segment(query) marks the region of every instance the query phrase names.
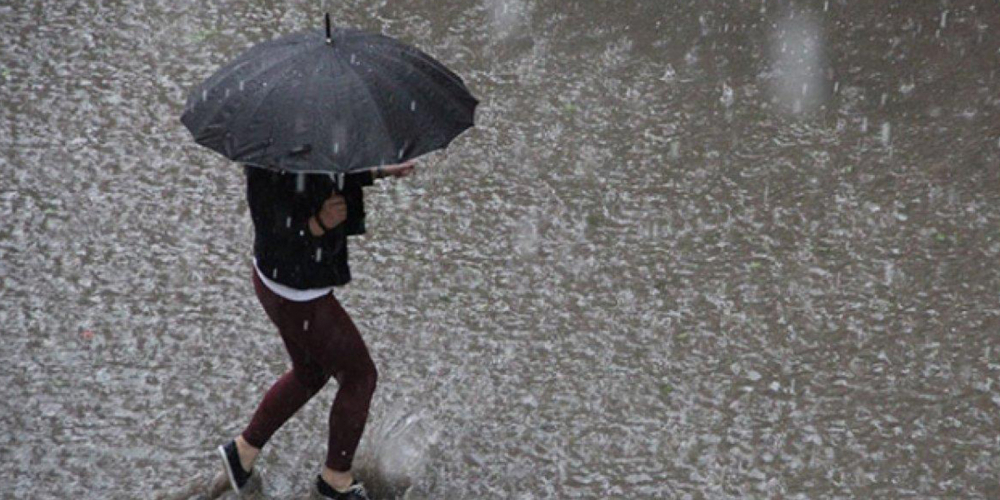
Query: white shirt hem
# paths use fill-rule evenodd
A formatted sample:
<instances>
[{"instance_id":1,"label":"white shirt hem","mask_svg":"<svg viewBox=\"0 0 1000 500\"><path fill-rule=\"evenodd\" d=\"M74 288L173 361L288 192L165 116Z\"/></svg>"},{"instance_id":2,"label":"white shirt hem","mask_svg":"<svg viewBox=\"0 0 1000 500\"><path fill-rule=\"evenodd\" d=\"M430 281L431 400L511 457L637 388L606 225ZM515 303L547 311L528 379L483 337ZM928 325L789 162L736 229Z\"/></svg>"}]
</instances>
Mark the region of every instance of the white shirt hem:
<instances>
[{"instance_id":1,"label":"white shirt hem","mask_svg":"<svg viewBox=\"0 0 1000 500\"><path fill-rule=\"evenodd\" d=\"M309 301L323 296L332 292L335 287L330 287L306 289L296 289L276 282L266 277L261 271L257 265L256 259L254 257L254 269L264 285L276 294L288 300L299 302Z\"/></svg>"}]
</instances>

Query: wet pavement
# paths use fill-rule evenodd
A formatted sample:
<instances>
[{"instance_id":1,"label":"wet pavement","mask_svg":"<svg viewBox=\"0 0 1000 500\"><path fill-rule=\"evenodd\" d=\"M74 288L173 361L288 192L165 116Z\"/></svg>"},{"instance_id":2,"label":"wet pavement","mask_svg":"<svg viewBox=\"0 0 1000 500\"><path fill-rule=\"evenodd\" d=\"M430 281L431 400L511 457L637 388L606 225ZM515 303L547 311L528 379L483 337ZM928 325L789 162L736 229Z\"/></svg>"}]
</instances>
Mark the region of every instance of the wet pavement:
<instances>
[{"instance_id":1,"label":"wet pavement","mask_svg":"<svg viewBox=\"0 0 1000 500\"><path fill-rule=\"evenodd\" d=\"M338 23L380 31L416 44L460 73L481 101L476 128L424 162L416 178L369 187L369 234L351 240L353 283L337 292L369 343L381 377L357 468L383 499L496 498L997 498L1000 494L1000 175L1000 5L993 1L635 2L529 0L398 2L25 0L0 5L0 359L0 497L129 499L207 481L217 466L213 448L242 429L263 392L289 364L279 338L256 301L250 284L251 229L240 168L195 144L179 121L187 90L250 44L319 25L325 7ZM324 453L327 413L336 387L332 383L282 429L262 455L261 498L306 498Z\"/></svg>"}]
</instances>

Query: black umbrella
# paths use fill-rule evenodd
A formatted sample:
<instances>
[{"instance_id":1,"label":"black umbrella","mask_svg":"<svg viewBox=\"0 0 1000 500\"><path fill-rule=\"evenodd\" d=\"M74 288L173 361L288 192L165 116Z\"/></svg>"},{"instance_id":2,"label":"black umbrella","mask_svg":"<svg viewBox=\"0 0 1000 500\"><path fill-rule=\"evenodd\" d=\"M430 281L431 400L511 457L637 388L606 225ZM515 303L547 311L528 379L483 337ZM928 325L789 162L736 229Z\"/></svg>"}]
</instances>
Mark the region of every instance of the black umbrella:
<instances>
[{"instance_id":1,"label":"black umbrella","mask_svg":"<svg viewBox=\"0 0 1000 500\"><path fill-rule=\"evenodd\" d=\"M297 172L343 173L374 166L401 162L447 146L455 137L473 125L475 107L479 102L471 95L460 77L420 50L389 37L348 28L332 28L327 13L325 30L300 32L255 45L211 76L189 95L182 120L197 142L238 162Z\"/></svg>"}]
</instances>

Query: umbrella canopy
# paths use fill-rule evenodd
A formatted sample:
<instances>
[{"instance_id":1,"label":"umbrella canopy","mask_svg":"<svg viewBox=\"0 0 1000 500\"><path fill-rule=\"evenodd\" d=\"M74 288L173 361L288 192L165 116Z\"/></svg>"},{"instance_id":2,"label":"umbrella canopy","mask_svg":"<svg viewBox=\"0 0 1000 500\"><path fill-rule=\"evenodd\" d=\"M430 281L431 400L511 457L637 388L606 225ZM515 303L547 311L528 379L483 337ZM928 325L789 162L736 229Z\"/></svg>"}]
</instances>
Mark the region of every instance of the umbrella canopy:
<instances>
[{"instance_id":1,"label":"umbrella canopy","mask_svg":"<svg viewBox=\"0 0 1000 500\"><path fill-rule=\"evenodd\" d=\"M390 37L348 28L330 28L328 14L326 29L296 33L255 45L207 79L190 94L181 120L199 143L237 162L297 172L343 173L378 165L398 163L444 147L473 124L476 101L460 77L423 52Z\"/></svg>"}]
</instances>

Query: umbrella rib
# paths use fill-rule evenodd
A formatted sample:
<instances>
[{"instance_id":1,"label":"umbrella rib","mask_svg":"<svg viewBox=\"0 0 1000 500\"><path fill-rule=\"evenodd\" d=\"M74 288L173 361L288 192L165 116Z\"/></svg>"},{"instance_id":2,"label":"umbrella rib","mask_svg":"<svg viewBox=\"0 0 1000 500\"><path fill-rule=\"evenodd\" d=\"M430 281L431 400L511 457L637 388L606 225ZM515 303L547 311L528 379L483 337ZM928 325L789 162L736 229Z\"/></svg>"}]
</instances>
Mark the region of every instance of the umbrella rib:
<instances>
[{"instance_id":1,"label":"umbrella rib","mask_svg":"<svg viewBox=\"0 0 1000 500\"><path fill-rule=\"evenodd\" d=\"M303 85L305 88L301 93L301 95L308 96L312 95L312 90L317 82L317 75L321 74L317 69L322 69L324 64L329 63L329 58L319 57L317 67L312 68L313 71L311 75L304 75L303 81ZM311 54L316 52L329 50L329 47L325 44L305 52ZM323 154L319 152L318 145L310 144L310 147L317 146L315 154ZM320 123L318 128L322 128L322 123ZM297 118L295 123L298 123Z\"/></svg>"},{"instance_id":2,"label":"umbrella rib","mask_svg":"<svg viewBox=\"0 0 1000 500\"><path fill-rule=\"evenodd\" d=\"M463 105L455 100L455 96L448 92L443 92L440 88L430 85L427 90L441 102L447 102L453 110L444 109L448 107L428 106L431 112L421 111L431 123L436 124L438 128L449 130L443 144L436 140L429 149L433 150L450 142L458 133L452 133L451 122L459 122L458 117L465 112ZM415 91L419 97L424 94L423 89L416 87L399 86L393 79L381 78L382 73L376 72L376 78L385 85L404 95L413 101L417 100L414 96ZM415 154L422 154L428 151L428 143L418 139L415 143L422 143L423 147L412 150ZM427 76L426 81L434 80L423 72L417 71L422 75ZM379 60L375 66L386 68ZM398 150L396 160L401 160ZM464 130L464 126L459 130Z\"/></svg>"},{"instance_id":3,"label":"umbrella rib","mask_svg":"<svg viewBox=\"0 0 1000 500\"><path fill-rule=\"evenodd\" d=\"M385 72L377 71L373 73L373 78L383 85L389 88L394 92L412 100L415 100L409 89L405 86L400 85L395 81L393 79L386 76ZM378 61L372 62L371 60L368 62L379 68L385 68ZM393 148L397 148L397 144L393 143ZM400 159L397 152L397 161Z\"/></svg>"},{"instance_id":4,"label":"umbrella rib","mask_svg":"<svg viewBox=\"0 0 1000 500\"><path fill-rule=\"evenodd\" d=\"M444 69L448 72L434 73L427 72L422 68L409 62L404 58L394 56L390 54L383 54L385 58L410 67L416 72L424 76L428 80L433 82L437 74L444 75L449 80L449 84L455 86L455 90L463 92L471 96L466 86L462 80L455 75L455 79L449 76L450 70ZM444 91L433 84L430 88L435 94L447 101L457 110L463 110L463 105L458 100L460 95L450 91ZM427 64L436 71L440 71L438 65ZM423 62L427 63L426 55L417 58ZM421 53L417 50L417 54Z\"/></svg>"},{"instance_id":5,"label":"umbrella rib","mask_svg":"<svg viewBox=\"0 0 1000 500\"><path fill-rule=\"evenodd\" d=\"M378 102L368 88L365 81L353 67L353 65L347 64L351 72L360 83L368 98L368 99L376 110L377 115L380 126L383 132L383 137L388 138L391 143L392 140L383 112ZM380 160L384 162L384 158ZM394 142L392 147L395 147Z\"/></svg>"},{"instance_id":6,"label":"umbrella rib","mask_svg":"<svg viewBox=\"0 0 1000 500\"><path fill-rule=\"evenodd\" d=\"M280 85L276 82L254 106L252 111L251 111L246 115L248 119L251 119L263 105L270 96ZM250 144L254 148L247 150L234 152L233 157L229 158L234 161L245 161L241 160L247 153L263 149L266 151L270 146L270 143L266 144L262 149L258 142L257 144ZM273 121L269 121L271 129L268 136L273 136L273 129L274 125ZM295 58L300 57L309 51L300 53L293 57L289 58L289 60ZM276 66L272 66L272 71ZM234 130L234 136L237 135Z\"/></svg>"},{"instance_id":7,"label":"umbrella rib","mask_svg":"<svg viewBox=\"0 0 1000 500\"><path fill-rule=\"evenodd\" d=\"M465 107L459 99L459 96L433 84L428 86L428 90L442 102L446 102L452 109L452 111L444 113L439 117L444 120L458 121L458 119L465 111ZM413 70L423 76L427 81L432 82L435 80L434 75L426 72L416 66L410 65ZM386 54L383 57L401 64L406 64L405 60ZM460 89L467 92L463 84ZM377 62L375 66L385 67ZM437 115L431 114L435 119L439 118Z\"/></svg>"},{"instance_id":8,"label":"umbrella rib","mask_svg":"<svg viewBox=\"0 0 1000 500\"><path fill-rule=\"evenodd\" d=\"M262 68L244 80L254 80L262 77L281 65L293 58L298 57L301 53L296 54L292 54L263 68ZM206 122L211 123L213 119L220 110L225 107L226 100L221 98L210 112L206 113L205 112L203 121ZM231 72L212 85L216 87L232 76ZM205 127L203 125L199 127L199 129Z\"/></svg>"},{"instance_id":9,"label":"umbrella rib","mask_svg":"<svg viewBox=\"0 0 1000 500\"><path fill-rule=\"evenodd\" d=\"M461 87L466 86L461 78L449 68L425 52L414 46L409 46L409 50L405 50L405 52L420 60L441 73L453 83ZM399 42L389 37L382 35L375 35L373 42L377 45L391 49L399 49Z\"/></svg>"},{"instance_id":10,"label":"umbrella rib","mask_svg":"<svg viewBox=\"0 0 1000 500\"><path fill-rule=\"evenodd\" d=\"M232 77L232 72L240 66L247 63L253 62L254 58L260 57L260 55L254 52L263 52L264 47L258 46L244 53L237 59L228 64L223 70L229 69L226 73L212 76L217 76L213 81L209 80L205 83L210 83L214 86ZM302 42L295 41L294 43L275 44L275 47L265 47L268 49L278 50L283 49L282 45L293 48ZM293 54L273 63L268 69L274 65L280 64L297 54ZM280 41L280 39L271 41L271 42Z\"/></svg>"},{"instance_id":11,"label":"umbrella rib","mask_svg":"<svg viewBox=\"0 0 1000 500\"><path fill-rule=\"evenodd\" d=\"M270 96L280 85L277 82L272 88L268 90L265 94L255 105L253 109L247 116L248 118L252 118L266 101ZM317 49L307 50L285 60L287 61L298 58L311 53ZM273 129L273 122L271 122L272 127ZM273 65L271 69L275 69Z\"/></svg>"}]
</instances>

